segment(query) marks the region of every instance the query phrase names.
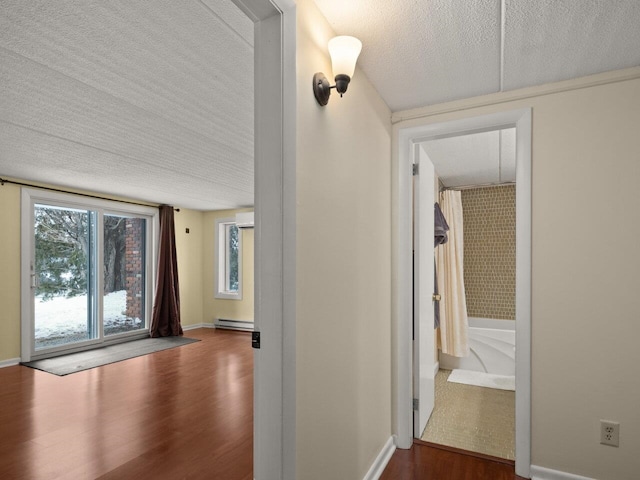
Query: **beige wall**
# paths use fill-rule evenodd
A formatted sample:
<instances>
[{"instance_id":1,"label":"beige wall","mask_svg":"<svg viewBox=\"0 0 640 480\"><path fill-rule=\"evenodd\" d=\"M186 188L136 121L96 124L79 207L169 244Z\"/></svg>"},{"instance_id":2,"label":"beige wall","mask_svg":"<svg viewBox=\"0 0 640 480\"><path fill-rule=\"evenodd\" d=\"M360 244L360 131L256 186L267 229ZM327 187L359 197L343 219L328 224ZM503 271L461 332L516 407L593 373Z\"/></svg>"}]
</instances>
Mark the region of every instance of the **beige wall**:
<instances>
[{"instance_id":1,"label":"beige wall","mask_svg":"<svg viewBox=\"0 0 640 480\"><path fill-rule=\"evenodd\" d=\"M253 320L254 310L254 229L241 229L242 241L242 272L243 290L242 300L220 299L215 297L215 248L217 241L215 233L215 223L218 219L235 217L236 212L250 211L254 209L241 209L237 210L222 210L203 213L203 254L200 260L204 270L202 299L203 311L203 323L212 324L216 318L221 318L237 320Z\"/></svg>"},{"instance_id":2,"label":"beige wall","mask_svg":"<svg viewBox=\"0 0 640 480\"><path fill-rule=\"evenodd\" d=\"M20 234L20 222L21 188L9 183L0 186L0 306L0 361L20 358L21 309L20 304L20 257L21 253ZM176 240L180 285L182 325L185 326L203 323L203 277L206 265L202 263L203 225L203 213L191 210L182 209L175 214L176 230ZM185 227L190 227L190 234L185 234Z\"/></svg>"},{"instance_id":3,"label":"beige wall","mask_svg":"<svg viewBox=\"0 0 640 480\"><path fill-rule=\"evenodd\" d=\"M20 280L21 276L20 269L20 187L8 183L0 187L0 306L0 360L15 359L20 357Z\"/></svg>"},{"instance_id":4,"label":"beige wall","mask_svg":"<svg viewBox=\"0 0 640 480\"><path fill-rule=\"evenodd\" d=\"M640 197L637 190L640 179L640 79L623 81L538 96L539 89L526 90L531 98L509 101L509 94L498 94L488 98L456 102L452 113L430 114L430 109L400 113L398 117L419 113L427 117L401 124L432 123L527 107L533 110L532 164L532 464L600 479L625 480L636 478L640 469L640 420L637 409L640 402L640 384L638 380L640 322L637 315L640 310L640 256L638 252ZM599 445L599 418L621 422L620 448ZM582 84L576 81L563 83L563 89ZM496 103L474 108L479 100ZM431 109L434 113L445 106L439 106Z\"/></svg>"},{"instance_id":5,"label":"beige wall","mask_svg":"<svg viewBox=\"0 0 640 480\"><path fill-rule=\"evenodd\" d=\"M183 327L201 324L203 320L203 278L206 266L203 262L203 239L204 233L203 212L180 208L179 212L174 212L176 251L178 262L178 275L180 287L180 305L181 323ZM185 233L188 227L190 233Z\"/></svg>"},{"instance_id":6,"label":"beige wall","mask_svg":"<svg viewBox=\"0 0 640 480\"><path fill-rule=\"evenodd\" d=\"M311 90L312 75L319 70L331 77L331 68L326 43L334 34L311 0L298 0L297 5L297 179L296 360L296 447L297 479L362 479L391 434L390 319L390 112L361 71L357 71L343 99L333 93L326 108L318 106Z\"/></svg>"}]
</instances>

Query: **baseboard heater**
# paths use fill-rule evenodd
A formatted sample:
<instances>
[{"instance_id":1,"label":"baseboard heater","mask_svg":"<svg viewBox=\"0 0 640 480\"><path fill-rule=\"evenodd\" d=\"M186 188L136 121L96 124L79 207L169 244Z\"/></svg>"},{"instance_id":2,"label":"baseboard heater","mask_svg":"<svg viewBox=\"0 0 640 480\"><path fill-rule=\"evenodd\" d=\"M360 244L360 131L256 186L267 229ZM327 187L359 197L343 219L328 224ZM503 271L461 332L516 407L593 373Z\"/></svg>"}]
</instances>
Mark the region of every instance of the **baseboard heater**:
<instances>
[{"instance_id":1,"label":"baseboard heater","mask_svg":"<svg viewBox=\"0 0 640 480\"><path fill-rule=\"evenodd\" d=\"M215 328L235 330L246 331L254 331L254 325L253 321L242 320L238 320L224 319L220 318L215 320L214 325Z\"/></svg>"}]
</instances>

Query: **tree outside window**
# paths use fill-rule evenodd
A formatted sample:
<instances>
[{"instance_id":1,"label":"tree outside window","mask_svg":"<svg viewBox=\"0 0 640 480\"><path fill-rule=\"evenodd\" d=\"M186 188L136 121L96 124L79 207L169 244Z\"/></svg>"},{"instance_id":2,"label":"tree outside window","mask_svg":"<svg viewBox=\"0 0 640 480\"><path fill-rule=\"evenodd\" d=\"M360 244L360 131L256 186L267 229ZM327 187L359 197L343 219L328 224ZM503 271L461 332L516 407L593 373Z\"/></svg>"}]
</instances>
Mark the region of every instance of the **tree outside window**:
<instances>
[{"instance_id":1,"label":"tree outside window","mask_svg":"<svg viewBox=\"0 0 640 480\"><path fill-rule=\"evenodd\" d=\"M236 226L234 218L221 219L216 221L216 288L215 297L227 299L242 299L242 236L238 227Z\"/></svg>"}]
</instances>

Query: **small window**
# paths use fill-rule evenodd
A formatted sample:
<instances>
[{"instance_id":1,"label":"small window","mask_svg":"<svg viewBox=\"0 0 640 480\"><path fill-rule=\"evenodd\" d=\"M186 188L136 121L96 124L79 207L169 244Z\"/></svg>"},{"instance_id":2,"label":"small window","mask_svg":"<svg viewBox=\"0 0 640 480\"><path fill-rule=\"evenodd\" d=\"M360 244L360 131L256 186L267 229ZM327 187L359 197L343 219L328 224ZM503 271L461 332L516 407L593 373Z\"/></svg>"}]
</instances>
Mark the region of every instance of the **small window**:
<instances>
[{"instance_id":1,"label":"small window","mask_svg":"<svg viewBox=\"0 0 640 480\"><path fill-rule=\"evenodd\" d=\"M242 300L242 236L234 218L222 219L216 221L216 294L216 298L235 299Z\"/></svg>"}]
</instances>

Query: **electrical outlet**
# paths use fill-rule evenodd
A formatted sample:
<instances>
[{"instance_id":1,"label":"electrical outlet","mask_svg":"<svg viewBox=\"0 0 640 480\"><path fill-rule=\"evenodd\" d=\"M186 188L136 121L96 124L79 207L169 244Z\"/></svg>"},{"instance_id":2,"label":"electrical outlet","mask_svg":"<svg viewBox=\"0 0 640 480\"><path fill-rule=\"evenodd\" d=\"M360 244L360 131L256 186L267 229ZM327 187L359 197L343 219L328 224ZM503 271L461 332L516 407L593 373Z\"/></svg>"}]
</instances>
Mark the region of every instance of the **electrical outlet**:
<instances>
[{"instance_id":1,"label":"electrical outlet","mask_svg":"<svg viewBox=\"0 0 640 480\"><path fill-rule=\"evenodd\" d=\"M601 444L619 447L619 440L620 424L617 422L601 420L600 439Z\"/></svg>"}]
</instances>

